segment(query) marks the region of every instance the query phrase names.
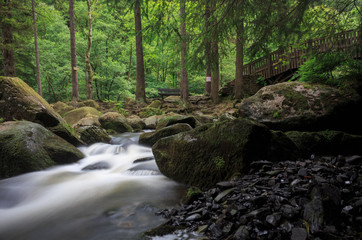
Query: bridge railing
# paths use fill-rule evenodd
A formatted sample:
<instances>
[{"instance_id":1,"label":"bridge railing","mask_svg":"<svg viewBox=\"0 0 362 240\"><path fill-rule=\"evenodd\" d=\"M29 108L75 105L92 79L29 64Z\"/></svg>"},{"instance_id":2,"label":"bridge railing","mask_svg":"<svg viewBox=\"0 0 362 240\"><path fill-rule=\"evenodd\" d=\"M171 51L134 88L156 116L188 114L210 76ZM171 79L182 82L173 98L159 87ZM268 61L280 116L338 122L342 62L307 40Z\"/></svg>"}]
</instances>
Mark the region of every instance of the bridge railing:
<instances>
[{"instance_id":1,"label":"bridge railing","mask_svg":"<svg viewBox=\"0 0 362 240\"><path fill-rule=\"evenodd\" d=\"M319 38L307 41L300 44L290 46L287 50L277 50L264 57L255 60L245 65L243 71L244 75L259 75L267 79L276 76L289 70L298 68L307 60L304 56L311 52L316 52L321 53L329 51L333 49L345 51L356 45L361 33L355 30L351 30L336 34L334 36L330 37ZM362 52L356 50L353 57L358 58L362 58Z\"/></svg>"}]
</instances>

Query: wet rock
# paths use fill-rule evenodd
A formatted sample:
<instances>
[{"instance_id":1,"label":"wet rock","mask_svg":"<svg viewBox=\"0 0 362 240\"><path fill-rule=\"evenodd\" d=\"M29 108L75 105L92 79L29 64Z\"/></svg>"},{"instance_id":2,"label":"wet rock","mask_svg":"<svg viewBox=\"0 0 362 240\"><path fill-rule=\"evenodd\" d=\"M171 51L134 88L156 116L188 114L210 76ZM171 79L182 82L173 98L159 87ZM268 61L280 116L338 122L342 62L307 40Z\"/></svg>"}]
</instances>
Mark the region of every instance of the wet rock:
<instances>
[{"instance_id":1,"label":"wet rock","mask_svg":"<svg viewBox=\"0 0 362 240\"><path fill-rule=\"evenodd\" d=\"M45 128L39 124L26 121L9 121L0 124L0 178L6 178L33 171L38 171L60 164L67 164L75 162L84 157L84 155L75 147L66 141Z\"/></svg>"},{"instance_id":2,"label":"wet rock","mask_svg":"<svg viewBox=\"0 0 362 240\"><path fill-rule=\"evenodd\" d=\"M101 170L105 170L110 168L110 167L109 163L102 161L100 162L98 162L87 166L83 168L82 167L82 171L86 171Z\"/></svg>"},{"instance_id":3,"label":"wet rock","mask_svg":"<svg viewBox=\"0 0 362 240\"><path fill-rule=\"evenodd\" d=\"M230 181L219 182L216 186L199 195L194 201L177 209L167 210L164 216L168 216L171 225L178 226L183 226L190 231L196 230L202 226L204 236L210 239L291 239L295 240L318 239L360 239L362 228L362 192L360 188L362 182L360 166L348 162L349 156L328 156L320 157L316 155L311 159L300 159L296 161L270 162L256 161L254 168L240 178ZM343 167L335 167L337 162L343 162Z\"/></svg>"},{"instance_id":4,"label":"wet rock","mask_svg":"<svg viewBox=\"0 0 362 240\"><path fill-rule=\"evenodd\" d=\"M280 221L282 216L281 213L273 213L272 215L268 215L266 218L266 222L267 222L273 226L275 227L279 225Z\"/></svg>"},{"instance_id":5,"label":"wet rock","mask_svg":"<svg viewBox=\"0 0 362 240\"><path fill-rule=\"evenodd\" d=\"M191 126L185 123L178 123L161 129L153 132L147 132L140 135L139 142L140 144L148 146L153 146L159 139L177 134L177 133L184 132L192 130Z\"/></svg>"},{"instance_id":6,"label":"wet rock","mask_svg":"<svg viewBox=\"0 0 362 240\"><path fill-rule=\"evenodd\" d=\"M292 231L291 240L306 240L308 236L306 229L302 228L293 228Z\"/></svg>"}]
</instances>

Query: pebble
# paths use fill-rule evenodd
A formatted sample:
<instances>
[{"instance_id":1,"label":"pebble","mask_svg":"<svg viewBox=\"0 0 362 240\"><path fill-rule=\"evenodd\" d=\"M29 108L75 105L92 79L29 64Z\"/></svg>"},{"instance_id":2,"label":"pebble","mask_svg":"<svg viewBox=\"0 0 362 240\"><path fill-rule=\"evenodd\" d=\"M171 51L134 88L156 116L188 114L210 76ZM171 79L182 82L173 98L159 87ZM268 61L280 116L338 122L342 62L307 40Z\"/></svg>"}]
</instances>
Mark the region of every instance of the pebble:
<instances>
[{"instance_id":1,"label":"pebble","mask_svg":"<svg viewBox=\"0 0 362 240\"><path fill-rule=\"evenodd\" d=\"M314 156L309 159L300 159L296 161L277 162L273 163L263 160L251 164L252 168L237 180L221 182L207 191L194 202L179 208L167 209L160 212L168 220L168 224L176 226L183 226L189 232L196 231L202 233L204 237L211 240L216 239L288 239L295 240L318 239L362 239L362 179L361 156Z\"/></svg>"}]
</instances>

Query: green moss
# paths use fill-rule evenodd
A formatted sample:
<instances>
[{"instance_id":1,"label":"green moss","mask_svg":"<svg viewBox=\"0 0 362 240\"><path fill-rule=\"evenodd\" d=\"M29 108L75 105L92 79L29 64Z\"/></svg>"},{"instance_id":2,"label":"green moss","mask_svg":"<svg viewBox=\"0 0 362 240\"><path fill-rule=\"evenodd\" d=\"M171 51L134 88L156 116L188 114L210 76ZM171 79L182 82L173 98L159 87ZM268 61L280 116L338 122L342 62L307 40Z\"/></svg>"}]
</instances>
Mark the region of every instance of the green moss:
<instances>
[{"instance_id":1,"label":"green moss","mask_svg":"<svg viewBox=\"0 0 362 240\"><path fill-rule=\"evenodd\" d=\"M5 121L4 118L0 118L0 124L4 122Z\"/></svg>"},{"instance_id":2,"label":"green moss","mask_svg":"<svg viewBox=\"0 0 362 240\"><path fill-rule=\"evenodd\" d=\"M164 113L161 109L157 108L149 107L145 107L147 108L144 108L140 111L139 115L141 118L145 118L156 115L163 115Z\"/></svg>"}]
</instances>

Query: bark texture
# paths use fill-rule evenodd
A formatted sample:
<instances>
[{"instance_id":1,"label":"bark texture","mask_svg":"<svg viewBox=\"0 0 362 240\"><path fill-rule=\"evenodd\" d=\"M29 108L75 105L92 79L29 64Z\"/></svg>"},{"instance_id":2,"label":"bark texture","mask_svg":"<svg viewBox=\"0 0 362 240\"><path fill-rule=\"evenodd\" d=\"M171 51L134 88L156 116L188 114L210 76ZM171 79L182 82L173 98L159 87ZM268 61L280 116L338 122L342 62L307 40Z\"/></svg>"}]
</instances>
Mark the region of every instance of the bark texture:
<instances>
[{"instance_id":1,"label":"bark texture","mask_svg":"<svg viewBox=\"0 0 362 240\"><path fill-rule=\"evenodd\" d=\"M186 69L187 61L187 49L186 28L186 19L185 8L186 0L180 0L180 12L181 24L180 28L181 40L181 73L180 88L180 92L181 98L183 102L187 102L188 100L188 86L187 67Z\"/></svg>"},{"instance_id":2,"label":"bark texture","mask_svg":"<svg viewBox=\"0 0 362 240\"><path fill-rule=\"evenodd\" d=\"M211 48L212 54L211 52L212 58L212 62L211 69L212 67L211 93L211 97L213 102L216 103L219 101L218 90L219 92L219 59L218 38L218 33L217 20L218 19L214 18L213 23L214 26L212 30L212 35ZM216 0L212 0L211 8L211 12L212 14L215 10L216 6Z\"/></svg>"},{"instance_id":3,"label":"bark texture","mask_svg":"<svg viewBox=\"0 0 362 240\"><path fill-rule=\"evenodd\" d=\"M77 67L76 52L75 31L75 27L74 6L74 0L69 0L69 6L70 26L70 37L71 57L71 64L72 70L71 68L72 76L72 100L73 102L78 101L79 97L79 93L78 78L77 73L78 69Z\"/></svg>"},{"instance_id":4,"label":"bark texture","mask_svg":"<svg viewBox=\"0 0 362 240\"><path fill-rule=\"evenodd\" d=\"M0 2L0 7L5 11L1 13L0 23L1 27L2 37L2 58L3 62L4 76L14 77L16 76L15 61L14 53L13 48L13 37L12 26L9 22L12 16L11 15L11 1L9 0L5 0Z\"/></svg>"},{"instance_id":5,"label":"bark texture","mask_svg":"<svg viewBox=\"0 0 362 240\"><path fill-rule=\"evenodd\" d=\"M235 80L234 95L235 99L240 99L243 97L242 95L242 91L243 85L242 87L243 79L243 54L244 56L243 49L243 39L242 37L244 28L243 26L243 22L242 20L238 23L237 27L236 46L236 56L235 65L236 67Z\"/></svg>"},{"instance_id":6,"label":"bark texture","mask_svg":"<svg viewBox=\"0 0 362 240\"><path fill-rule=\"evenodd\" d=\"M33 18L34 36L35 51L36 61L36 66L37 82L38 92L41 97L42 95L42 88L40 72L40 68L39 53L38 45L37 30L36 16L35 9L35 0L32 0L32 12Z\"/></svg>"},{"instance_id":7,"label":"bark texture","mask_svg":"<svg viewBox=\"0 0 362 240\"><path fill-rule=\"evenodd\" d=\"M206 34L205 41L205 51L206 69L206 78L211 78L211 43L209 35L210 33L210 0L206 0L205 3L205 30ZM212 93L211 92L211 82L207 81L205 83L205 92L208 94Z\"/></svg>"},{"instance_id":8,"label":"bark texture","mask_svg":"<svg viewBox=\"0 0 362 240\"><path fill-rule=\"evenodd\" d=\"M92 11L93 13L91 0L87 0L88 14L88 43L86 52L85 56L86 72L86 87L87 91L88 99L93 99L93 73L90 61L90 55L92 44ZM96 0L94 6L94 10L98 1Z\"/></svg>"},{"instance_id":9,"label":"bark texture","mask_svg":"<svg viewBox=\"0 0 362 240\"><path fill-rule=\"evenodd\" d=\"M145 90L145 83L144 62L143 55L142 36L142 32L141 15L140 4L140 0L135 0L135 20L136 42L136 57L137 61L136 80L136 100L145 102L146 101Z\"/></svg>"}]
</instances>

